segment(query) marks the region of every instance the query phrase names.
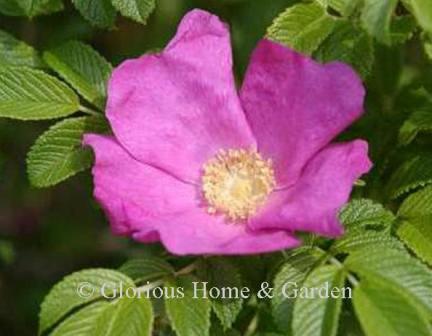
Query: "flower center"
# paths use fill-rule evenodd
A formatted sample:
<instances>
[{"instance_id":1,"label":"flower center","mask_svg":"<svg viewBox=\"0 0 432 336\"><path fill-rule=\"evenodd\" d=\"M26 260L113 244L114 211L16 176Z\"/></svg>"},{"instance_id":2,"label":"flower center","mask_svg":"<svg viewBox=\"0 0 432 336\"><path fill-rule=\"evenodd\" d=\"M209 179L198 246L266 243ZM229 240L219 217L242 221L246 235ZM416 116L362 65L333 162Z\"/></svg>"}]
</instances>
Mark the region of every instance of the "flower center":
<instances>
[{"instance_id":1,"label":"flower center","mask_svg":"<svg viewBox=\"0 0 432 336\"><path fill-rule=\"evenodd\" d=\"M202 186L205 198L208 204L208 212L212 214L221 213L231 220L243 220L253 215L266 200L268 196L275 186L275 182L274 173L271 160L264 160L260 154L255 150L235 149L226 150L220 150L217 155L208 161L203 168Z\"/></svg>"}]
</instances>

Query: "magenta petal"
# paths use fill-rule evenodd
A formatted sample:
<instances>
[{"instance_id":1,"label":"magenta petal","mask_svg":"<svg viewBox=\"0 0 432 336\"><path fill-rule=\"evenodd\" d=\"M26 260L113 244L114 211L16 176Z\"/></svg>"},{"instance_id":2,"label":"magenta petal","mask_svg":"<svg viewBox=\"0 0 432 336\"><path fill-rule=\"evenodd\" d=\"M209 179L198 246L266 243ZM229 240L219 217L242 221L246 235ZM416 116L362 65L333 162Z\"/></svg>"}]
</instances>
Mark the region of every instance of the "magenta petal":
<instances>
[{"instance_id":1,"label":"magenta petal","mask_svg":"<svg viewBox=\"0 0 432 336\"><path fill-rule=\"evenodd\" d=\"M141 161L170 172L185 181L194 182L199 181L201 165L222 148L234 148L255 146L255 141L240 104L236 90L232 72L232 60L229 31L225 25L215 16L200 10L194 10L186 15L181 22L176 35L164 51L156 55L145 55L141 58L124 62L114 71L109 84L107 115L117 139L134 157Z\"/></svg>"},{"instance_id":2,"label":"magenta petal","mask_svg":"<svg viewBox=\"0 0 432 336\"><path fill-rule=\"evenodd\" d=\"M343 233L343 229L338 220L338 213L341 207L347 202L354 183L361 175L369 171L372 165L367 155L368 147L367 142L359 140L347 143L330 145L318 153L305 167L304 171L295 185L285 190L274 193L267 207L248 224L255 229L276 228L294 231L307 231L333 237Z\"/></svg>"},{"instance_id":3,"label":"magenta petal","mask_svg":"<svg viewBox=\"0 0 432 336\"><path fill-rule=\"evenodd\" d=\"M262 40L254 52L244 82L240 96L250 124L256 138L260 152L274 161L278 183L282 186L292 185L298 177L304 165L314 154L325 146L339 133L360 116L363 110L363 102L365 91L357 74L347 65L337 62L321 65L310 58L269 40Z\"/></svg>"},{"instance_id":4,"label":"magenta petal","mask_svg":"<svg viewBox=\"0 0 432 336\"><path fill-rule=\"evenodd\" d=\"M196 187L192 185L184 183L160 170L142 163L129 155L114 138L106 136L87 134L84 140L85 144L92 146L96 155L96 162L93 168L94 183L95 187L94 192L95 197L102 206L109 217L113 233L124 235L130 235L135 239L142 242L152 242L160 240L172 252L178 254L245 254L265 252L297 246L300 242L284 231L266 230L254 233L243 224L227 224L222 217L208 215L200 204Z\"/></svg>"},{"instance_id":5,"label":"magenta petal","mask_svg":"<svg viewBox=\"0 0 432 336\"><path fill-rule=\"evenodd\" d=\"M164 225L163 218L191 208L197 204L195 188L161 171L136 160L129 155L113 137L88 134L84 138L84 143L91 146L95 152L96 160L93 168L94 184L94 195L107 214L110 220L112 231L117 234L126 235L139 232L142 241L153 241L158 240L157 230L159 225Z\"/></svg>"},{"instance_id":6,"label":"magenta petal","mask_svg":"<svg viewBox=\"0 0 432 336\"><path fill-rule=\"evenodd\" d=\"M226 223L222 216L218 216L210 215L201 209L192 209L191 211L183 213L182 215L174 217L166 221L165 225L159 227L161 239L168 250L172 253L180 255L193 254L209 254L216 255L220 254L231 255L251 254L269 252L287 248L291 248L299 246L300 242L289 233L283 230L267 230L253 231L243 224Z\"/></svg>"}]
</instances>

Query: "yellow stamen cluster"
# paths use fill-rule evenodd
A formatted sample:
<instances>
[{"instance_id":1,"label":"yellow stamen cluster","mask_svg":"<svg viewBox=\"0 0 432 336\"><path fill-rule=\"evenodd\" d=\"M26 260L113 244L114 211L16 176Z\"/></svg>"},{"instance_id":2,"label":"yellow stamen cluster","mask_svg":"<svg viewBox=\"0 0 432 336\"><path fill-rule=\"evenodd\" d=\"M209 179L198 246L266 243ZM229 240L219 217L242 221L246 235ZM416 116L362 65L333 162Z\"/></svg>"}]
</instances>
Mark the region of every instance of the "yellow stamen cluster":
<instances>
[{"instance_id":1,"label":"yellow stamen cluster","mask_svg":"<svg viewBox=\"0 0 432 336\"><path fill-rule=\"evenodd\" d=\"M260 154L255 150L235 149L228 150L220 150L217 155L206 163L203 168L202 186L205 198L208 205L208 212L212 214L218 213L222 213L229 219L235 221L244 220L254 214L265 201L275 186L275 178L271 160L264 160Z\"/></svg>"}]
</instances>

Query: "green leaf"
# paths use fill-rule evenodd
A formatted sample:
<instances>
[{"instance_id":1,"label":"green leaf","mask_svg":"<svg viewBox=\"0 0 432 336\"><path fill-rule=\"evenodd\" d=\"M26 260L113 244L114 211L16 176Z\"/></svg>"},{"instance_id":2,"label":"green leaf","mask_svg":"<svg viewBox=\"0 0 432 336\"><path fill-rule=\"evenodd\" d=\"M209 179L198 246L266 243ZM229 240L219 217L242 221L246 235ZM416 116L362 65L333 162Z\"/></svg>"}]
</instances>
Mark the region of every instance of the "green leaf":
<instances>
[{"instance_id":1,"label":"green leaf","mask_svg":"<svg viewBox=\"0 0 432 336\"><path fill-rule=\"evenodd\" d=\"M343 297L350 297L351 294L346 292L343 287L345 280L345 272L339 266L327 265L315 269L307 278L302 287L310 289L315 288L321 293L317 294L316 291L313 297L300 295L294 303L293 325L293 335L324 336L335 336L337 332L340 312Z\"/></svg>"},{"instance_id":2,"label":"green leaf","mask_svg":"<svg viewBox=\"0 0 432 336\"><path fill-rule=\"evenodd\" d=\"M285 12L281 13L274 21L272 25L268 28L267 37L274 41L279 42L298 51L309 54L316 50L333 29L335 24L335 19L328 15L325 9L318 4L314 3L308 4L298 4L288 8Z\"/></svg>"},{"instance_id":3,"label":"green leaf","mask_svg":"<svg viewBox=\"0 0 432 336\"><path fill-rule=\"evenodd\" d=\"M6 32L0 30L0 68L6 66L18 66L39 67L42 65L41 61L38 56L37 51L30 46L14 37Z\"/></svg>"},{"instance_id":4,"label":"green leaf","mask_svg":"<svg viewBox=\"0 0 432 336\"><path fill-rule=\"evenodd\" d=\"M0 72L0 117L4 117L25 120L30 120L49 119L63 117L71 114L75 112L79 109L79 100L75 93L67 86L55 78L40 71L27 68L11 68Z\"/></svg>"},{"instance_id":5,"label":"green leaf","mask_svg":"<svg viewBox=\"0 0 432 336\"><path fill-rule=\"evenodd\" d=\"M166 312L173 328L178 336L209 336L210 322L211 304L209 299L203 298L198 294L197 298L193 298L194 293L193 292L192 282L199 280L189 277L182 277L167 282L167 286L176 290L179 288L184 288L184 298L167 298L165 301Z\"/></svg>"},{"instance_id":6,"label":"green leaf","mask_svg":"<svg viewBox=\"0 0 432 336\"><path fill-rule=\"evenodd\" d=\"M393 199L394 199L412 190L432 183L432 153L426 153L413 156L412 158L406 161L394 171L388 183L387 189L388 195Z\"/></svg>"},{"instance_id":7,"label":"green leaf","mask_svg":"<svg viewBox=\"0 0 432 336\"><path fill-rule=\"evenodd\" d=\"M432 265L432 192L432 186L430 186L409 196L402 204L397 215L403 220L401 224L397 230L397 234L407 245L413 251L424 261Z\"/></svg>"},{"instance_id":8,"label":"green leaf","mask_svg":"<svg viewBox=\"0 0 432 336\"><path fill-rule=\"evenodd\" d=\"M17 3L19 7L23 10L26 16L31 17L44 14L50 14L55 12L60 11L64 8L63 5L62 0L12 0Z\"/></svg>"},{"instance_id":9,"label":"green leaf","mask_svg":"<svg viewBox=\"0 0 432 336\"><path fill-rule=\"evenodd\" d=\"M114 25L116 17L116 13L115 9L112 5L110 0L71 0L77 10L82 14L84 18L88 20L93 25L100 28L110 28Z\"/></svg>"},{"instance_id":10,"label":"green leaf","mask_svg":"<svg viewBox=\"0 0 432 336\"><path fill-rule=\"evenodd\" d=\"M412 219L408 221L404 221L399 227L397 231L397 234L418 257L432 266L432 215L424 216Z\"/></svg>"},{"instance_id":11,"label":"green leaf","mask_svg":"<svg viewBox=\"0 0 432 336\"><path fill-rule=\"evenodd\" d=\"M120 335L135 336L152 336L153 312L152 305L150 300L142 296L140 297L132 298L124 297L116 300L109 305L102 313L99 317L92 333L88 334L90 336L116 336Z\"/></svg>"},{"instance_id":12,"label":"green leaf","mask_svg":"<svg viewBox=\"0 0 432 336\"><path fill-rule=\"evenodd\" d=\"M431 4L429 0L405 0L406 5L407 9L411 11L414 16L416 17L417 21L422 28L429 33L432 33L432 8Z\"/></svg>"},{"instance_id":13,"label":"green leaf","mask_svg":"<svg viewBox=\"0 0 432 336\"><path fill-rule=\"evenodd\" d=\"M123 297L110 302L104 301L96 302L80 310L63 321L50 335L55 336L73 335L86 336L116 336L120 335L137 336L151 336L153 317L152 306L150 300L144 297L138 298L133 298Z\"/></svg>"},{"instance_id":14,"label":"green leaf","mask_svg":"<svg viewBox=\"0 0 432 336\"><path fill-rule=\"evenodd\" d=\"M40 317L39 333L42 333L51 327L73 309L102 297L102 294L110 295L115 293L122 286L124 290L130 287L134 287L133 281L128 277L117 271L106 269L89 269L76 272L67 276L60 282L54 286L44 300L41 306Z\"/></svg>"},{"instance_id":15,"label":"green leaf","mask_svg":"<svg viewBox=\"0 0 432 336\"><path fill-rule=\"evenodd\" d=\"M341 61L351 65L358 71L363 78L365 78L370 74L374 61L374 52L373 41L364 30L355 26L351 23L347 21L341 21L336 24L332 33L324 41L316 52L315 57L322 62L337 61Z\"/></svg>"},{"instance_id":16,"label":"green leaf","mask_svg":"<svg viewBox=\"0 0 432 336\"><path fill-rule=\"evenodd\" d=\"M432 312L432 272L424 265L404 251L380 247L374 249L368 248L354 252L346 259L345 264L348 269L360 275L362 281L364 280L382 283L396 291L405 297L415 306L429 314Z\"/></svg>"},{"instance_id":17,"label":"green leaf","mask_svg":"<svg viewBox=\"0 0 432 336\"><path fill-rule=\"evenodd\" d=\"M383 247L399 249L404 249L403 244L397 239L386 233L378 232L370 230L372 231L360 232L350 232L346 234L341 238L335 241L331 247L332 253L350 253L354 252L358 250L370 248Z\"/></svg>"},{"instance_id":18,"label":"green leaf","mask_svg":"<svg viewBox=\"0 0 432 336\"><path fill-rule=\"evenodd\" d=\"M156 4L155 0L112 0L112 3L117 10L124 16L143 24L145 24L148 18L155 8Z\"/></svg>"},{"instance_id":19,"label":"green leaf","mask_svg":"<svg viewBox=\"0 0 432 336\"><path fill-rule=\"evenodd\" d=\"M226 287L235 288L239 290L243 287L242 284L241 276L237 268L225 258L207 258L205 262L204 266L201 270L203 281L207 281L209 287L223 288ZM230 328L235 321L243 306L243 299L239 298L225 299L221 298L211 300L213 310L220 321L225 330Z\"/></svg>"},{"instance_id":20,"label":"green leaf","mask_svg":"<svg viewBox=\"0 0 432 336\"><path fill-rule=\"evenodd\" d=\"M58 183L79 172L89 168L91 166L93 157L91 150L82 146L82 137L84 133L104 133L110 128L102 116L100 117L84 117L68 119L62 121L56 124L40 136L30 150L27 159L27 168L29 179L32 185L39 187L47 187Z\"/></svg>"},{"instance_id":21,"label":"green leaf","mask_svg":"<svg viewBox=\"0 0 432 336\"><path fill-rule=\"evenodd\" d=\"M391 42L390 30L391 18L396 7L398 0L365 0L365 2L361 18L364 28L374 37L379 41L386 44L390 44Z\"/></svg>"},{"instance_id":22,"label":"green leaf","mask_svg":"<svg viewBox=\"0 0 432 336\"><path fill-rule=\"evenodd\" d=\"M340 212L339 219L348 230L353 230L373 228L387 228L391 226L395 218L392 212L386 209L380 204L368 199L356 199L347 204Z\"/></svg>"},{"instance_id":23,"label":"green leaf","mask_svg":"<svg viewBox=\"0 0 432 336\"><path fill-rule=\"evenodd\" d=\"M423 216L432 215L432 185L412 194L404 200L398 211L397 215L401 218L407 220L414 218Z\"/></svg>"},{"instance_id":24,"label":"green leaf","mask_svg":"<svg viewBox=\"0 0 432 336\"><path fill-rule=\"evenodd\" d=\"M53 69L85 98L92 103L103 109L106 97L107 83L111 73L112 67L105 59L89 46L77 41L70 41L54 49L44 53L44 61Z\"/></svg>"},{"instance_id":25,"label":"green leaf","mask_svg":"<svg viewBox=\"0 0 432 336\"><path fill-rule=\"evenodd\" d=\"M162 259L157 257L150 256L144 257L130 260L125 263L119 268L119 272L121 272L125 274L138 283L165 277L167 276L174 275L174 269L169 263Z\"/></svg>"},{"instance_id":26,"label":"green leaf","mask_svg":"<svg viewBox=\"0 0 432 336\"><path fill-rule=\"evenodd\" d=\"M411 305L409 301L392 288L386 286L385 283L367 282L362 282L354 289L353 298L353 303L357 314L365 333L369 336L394 336L407 335L426 336L431 335L432 330L427 319L416 307Z\"/></svg>"},{"instance_id":27,"label":"green leaf","mask_svg":"<svg viewBox=\"0 0 432 336\"><path fill-rule=\"evenodd\" d=\"M48 335L52 336L92 336L95 329L95 326L100 316L110 305L110 303L106 301L98 301L83 308L78 311L63 321L55 328L53 332Z\"/></svg>"},{"instance_id":28,"label":"green leaf","mask_svg":"<svg viewBox=\"0 0 432 336\"><path fill-rule=\"evenodd\" d=\"M399 132L399 143L403 145L407 145L411 143L416 137L420 132L432 132L432 105L428 105L428 106L420 109L411 114L411 115L404 123L401 128Z\"/></svg>"},{"instance_id":29,"label":"green leaf","mask_svg":"<svg viewBox=\"0 0 432 336\"><path fill-rule=\"evenodd\" d=\"M289 297L294 294L296 289L295 284L302 286L303 282L318 260L318 256L311 251L313 250L301 248L291 251L288 255L286 260L277 273L275 277L273 286L274 290L274 296L271 302L272 306L272 314L274 319L280 330L287 331L290 329L292 320L293 310L295 299Z\"/></svg>"}]
</instances>

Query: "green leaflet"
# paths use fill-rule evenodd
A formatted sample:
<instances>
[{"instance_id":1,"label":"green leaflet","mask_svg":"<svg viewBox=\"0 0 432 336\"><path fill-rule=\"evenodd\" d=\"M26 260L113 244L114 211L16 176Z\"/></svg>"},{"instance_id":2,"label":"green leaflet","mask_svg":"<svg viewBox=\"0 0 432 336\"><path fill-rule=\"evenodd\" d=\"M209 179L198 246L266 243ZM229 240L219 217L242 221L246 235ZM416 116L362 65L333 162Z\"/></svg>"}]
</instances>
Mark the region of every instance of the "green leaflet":
<instances>
[{"instance_id":1,"label":"green leaflet","mask_svg":"<svg viewBox=\"0 0 432 336\"><path fill-rule=\"evenodd\" d=\"M116 17L116 13L115 9L111 3L111 0L72 0L72 2L76 8L82 15L86 19L95 26L102 28L110 28L114 26L115 21Z\"/></svg>"},{"instance_id":2,"label":"green leaflet","mask_svg":"<svg viewBox=\"0 0 432 336\"><path fill-rule=\"evenodd\" d=\"M153 313L152 305L149 299L142 297L133 298L123 297L110 303L110 304L102 313L99 317L92 332L88 336L115 336L119 335L138 336L148 336L152 335Z\"/></svg>"},{"instance_id":3,"label":"green leaflet","mask_svg":"<svg viewBox=\"0 0 432 336\"><path fill-rule=\"evenodd\" d=\"M414 156L410 159L406 161L399 167L395 171L392 175L388 183L387 192L390 198L396 198L412 190L432 183L432 153L422 153Z\"/></svg>"},{"instance_id":4,"label":"green leaflet","mask_svg":"<svg viewBox=\"0 0 432 336\"><path fill-rule=\"evenodd\" d=\"M37 187L46 187L54 185L64 180L73 175L90 167L92 163L92 153L90 149L82 147L82 138L84 133L103 133L107 131L109 127L103 117L84 117L67 119L56 124L40 136L30 150L27 159L27 171L31 184Z\"/></svg>"},{"instance_id":5,"label":"green leaflet","mask_svg":"<svg viewBox=\"0 0 432 336\"><path fill-rule=\"evenodd\" d=\"M298 51L309 54L316 50L324 39L330 34L334 27L335 23L335 19L328 15L324 8L314 2L309 4L298 4L288 8L285 12L281 13L274 21L267 31L267 37L273 40L281 43Z\"/></svg>"},{"instance_id":6,"label":"green leaflet","mask_svg":"<svg viewBox=\"0 0 432 336\"><path fill-rule=\"evenodd\" d=\"M169 298L165 300L166 312L173 328L178 336L209 336L210 322L211 304L209 299L201 298L193 298L193 293L192 282L200 280L190 277L181 277L174 280L170 280L164 285L175 290L179 287L184 287L184 298Z\"/></svg>"},{"instance_id":7,"label":"green leaflet","mask_svg":"<svg viewBox=\"0 0 432 336\"><path fill-rule=\"evenodd\" d=\"M39 325L39 332L40 334L49 329L68 313L73 309L82 305L93 301L101 297L102 293L101 287L106 288L107 295L111 295L117 292L122 285L125 290L129 287L134 287L134 283L131 279L119 272L107 269L89 269L76 272L67 276L60 282L56 284L45 298L41 306Z\"/></svg>"},{"instance_id":8,"label":"green leaflet","mask_svg":"<svg viewBox=\"0 0 432 336\"><path fill-rule=\"evenodd\" d=\"M69 317L59 324L50 335L52 336L75 335L80 335L82 336L87 335L91 336L100 315L102 315L105 310L107 310L110 305L107 301L100 301L89 305L85 307Z\"/></svg>"},{"instance_id":9,"label":"green leaflet","mask_svg":"<svg viewBox=\"0 0 432 336\"><path fill-rule=\"evenodd\" d=\"M370 231L360 232L356 231L347 233L339 239L335 241L331 247L332 252L337 253L351 253L360 250L369 248L384 247L398 249L404 249L403 244L397 239L386 232L384 233L371 230Z\"/></svg>"},{"instance_id":10,"label":"green leaflet","mask_svg":"<svg viewBox=\"0 0 432 336\"><path fill-rule=\"evenodd\" d=\"M353 302L357 314L363 329L368 336L391 336L410 335L427 336L431 334L432 330L426 317L402 295L397 291L388 286L384 283L378 282L363 281L354 289Z\"/></svg>"},{"instance_id":11,"label":"green leaflet","mask_svg":"<svg viewBox=\"0 0 432 336\"><path fill-rule=\"evenodd\" d=\"M209 258L205 260L203 268L200 273L200 277L203 281L207 281L209 287L223 288L224 287L236 288L241 291L242 285L242 280L238 268L231 263L228 258ZM243 299L239 298L227 299L219 298L217 299L211 299L212 309L215 314L218 318L222 326L225 330L230 328L235 321L243 306Z\"/></svg>"},{"instance_id":12,"label":"green leaflet","mask_svg":"<svg viewBox=\"0 0 432 336\"><path fill-rule=\"evenodd\" d=\"M365 4L363 10L361 18L364 28L373 36L379 41L386 44L390 44L391 42L390 29L391 17L396 7L398 0L365 0Z\"/></svg>"},{"instance_id":13,"label":"green leaflet","mask_svg":"<svg viewBox=\"0 0 432 336\"><path fill-rule=\"evenodd\" d=\"M368 199L355 199L348 203L341 211L339 215L339 219L348 230L353 230L373 228L382 229L390 227L395 218L392 212L386 209L380 204Z\"/></svg>"},{"instance_id":14,"label":"green leaflet","mask_svg":"<svg viewBox=\"0 0 432 336\"><path fill-rule=\"evenodd\" d=\"M332 61L341 61L351 65L356 69L363 78L365 78L369 75L374 59L374 48L372 40L368 34L363 30L346 21L339 21L332 32L324 41L317 50L314 55L317 59L324 63Z\"/></svg>"},{"instance_id":15,"label":"green leaflet","mask_svg":"<svg viewBox=\"0 0 432 336\"><path fill-rule=\"evenodd\" d=\"M152 306L150 300L144 297L138 298L133 298L123 297L110 302L104 301L99 301L91 304L80 310L66 319L56 327L50 335L55 336L73 335L86 336L116 336L120 335L137 336L149 336L152 334L153 314Z\"/></svg>"},{"instance_id":16,"label":"green leaflet","mask_svg":"<svg viewBox=\"0 0 432 336\"><path fill-rule=\"evenodd\" d=\"M337 332L339 316L341 308L343 295L348 299L351 294L343 289L345 280L345 272L339 266L331 265L325 265L317 268L310 273L303 285L306 289L315 288L324 292L322 288L328 286L329 290L329 298L325 297L320 297L321 293L313 297L303 297L299 295L294 304L293 323L293 335L323 336L335 336ZM332 291L336 297L331 296ZM324 293L323 296L327 295Z\"/></svg>"},{"instance_id":17,"label":"green leaflet","mask_svg":"<svg viewBox=\"0 0 432 336\"><path fill-rule=\"evenodd\" d=\"M368 199L355 199L346 205L341 211L339 215L340 220L346 229L346 233L332 244L330 251L335 254L344 253L352 253L358 250L362 250L368 248L373 248L378 246L383 247L389 247L397 249L404 249L403 244L395 238L390 235L390 230L395 220L395 217L392 212L386 209L380 204Z\"/></svg>"},{"instance_id":18,"label":"green leaflet","mask_svg":"<svg viewBox=\"0 0 432 336\"><path fill-rule=\"evenodd\" d=\"M317 263L320 257L311 249L302 248L293 250L289 253L286 259L276 274L273 286L275 294L271 302L272 306L272 314L275 321L280 330L288 332L290 331L292 322L295 299L288 297L293 295L296 288L294 284L301 286L309 273Z\"/></svg>"},{"instance_id":19,"label":"green leaflet","mask_svg":"<svg viewBox=\"0 0 432 336\"><path fill-rule=\"evenodd\" d=\"M355 252L349 255L345 262L347 269L359 275L361 280L372 281L382 283L396 291L402 295L413 305L426 314L432 313L432 272L424 265L404 251L377 246L376 248L367 248Z\"/></svg>"},{"instance_id":20,"label":"green leaflet","mask_svg":"<svg viewBox=\"0 0 432 336\"><path fill-rule=\"evenodd\" d=\"M431 215L413 218L407 221L404 221L400 226L397 231L397 235L405 242L410 249L414 251L419 258L426 262L430 265L432 265L432 213Z\"/></svg>"},{"instance_id":21,"label":"green leaflet","mask_svg":"<svg viewBox=\"0 0 432 336\"><path fill-rule=\"evenodd\" d=\"M429 186L411 195L404 201L399 209L398 216L403 220L397 230L397 234L407 245L411 249L423 260L431 265L432 265L432 191L432 187Z\"/></svg>"},{"instance_id":22,"label":"green leaflet","mask_svg":"<svg viewBox=\"0 0 432 336\"><path fill-rule=\"evenodd\" d=\"M6 32L0 30L0 68L7 66L20 66L37 67L41 67L42 63L40 59L36 50L30 46L14 37Z\"/></svg>"},{"instance_id":23,"label":"green leaflet","mask_svg":"<svg viewBox=\"0 0 432 336\"><path fill-rule=\"evenodd\" d=\"M423 216L432 214L432 187L429 186L416 193L412 194L404 200L398 211L398 217L405 219L409 219Z\"/></svg>"},{"instance_id":24,"label":"green leaflet","mask_svg":"<svg viewBox=\"0 0 432 336\"><path fill-rule=\"evenodd\" d=\"M145 24L149 16L155 8L156 4L156 0L112 0L112 3L114 6L122 15L132 19L140 23Z\"/></svg>"},{"instance_id":25,"label":"green leaflet","mask_svg":"<svg viewBox=\"0 0 432 336\"><path fill-rule=\"evenodd\" d=\"M416 137L420 132L432 132L432 102L431 104L420 109L411 114L410 116L404 123L400 129L399 134L399 142L403 145L407 145L411 143Z\"/></svg>"},{"instance_id":26,"label":"green leaflet","mask_svg":"<svg viewBox=\"0 0 432 336\"><path fill-rule=\"evenodd\" d=\"M63 117L71 114L75 112L79 109L79 99L71 89L63 83L55 78L41 71L35 70L28 68L12 68L4 70L0 70L0 117L4 117L25 120L32 120L49 119Z\"/></svg>"},{"instance_id":27,"label":"green leaflet","mask_svg":"<svg viewBox=\"0 0 432 336\"><path fill-rule=\"evenodd\" d=\"M49 66L53 69L63 78L85 98L103 110L107 92L107 83L112 71L112 66L91 47L83 43L76 41L71 41L44 53L44 59Z\"/></svg>"}]
</instances>

